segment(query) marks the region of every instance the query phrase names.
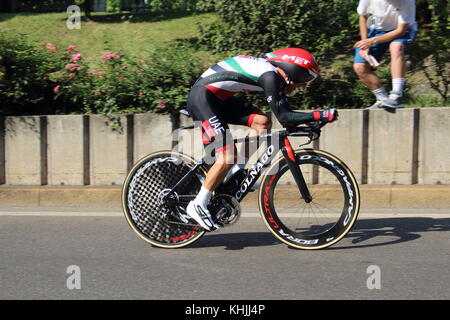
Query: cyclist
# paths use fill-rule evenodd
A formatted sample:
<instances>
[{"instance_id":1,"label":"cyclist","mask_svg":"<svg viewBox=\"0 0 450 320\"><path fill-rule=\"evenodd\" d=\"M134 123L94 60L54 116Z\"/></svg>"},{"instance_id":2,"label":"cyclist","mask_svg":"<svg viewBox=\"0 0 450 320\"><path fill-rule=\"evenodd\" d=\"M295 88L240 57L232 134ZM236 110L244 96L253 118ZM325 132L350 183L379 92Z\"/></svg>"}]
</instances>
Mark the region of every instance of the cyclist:
<instances>
[{"instance_id":1,"label":"cyclist","mask_svg":"<svg viewBox=\"0 0 450 320\"><path fill-rule=\"evenodd\" d=\"M355 57L353 66L356 73L363 83L371 90L377 101L368 109L387 108L395 109L405 107L401 102L403 94L403 90L405 79L405 61L404 50L410 46L415 38L417 33L417 25L415 19L415 5L414 0L360 0L357 11L360 16L359 21L359 25L361 40L355 43ZM392 92L388 95L380 80L374 72L379 59L380 60L383 56L389 47L391 58Z\"/></svg>"},{"instance_id":2,"label":"cyclist","mask_svg":"<svg viewBox=\"0 0 450 320\"><path fill-rule=\"evenodd\" d=\"M233 57L215 64L204 72L192 87L188 99L187 109L194 121L201 122L202 138L206 150L213 150L215 157L215 162L208 172L200 192L196 197L187 207L187 214L195 220L207 231L214 231L220 228L213 220L207 207L213 192L225 178L229 170L237 160L234 142L226 124L246 125L251 128L250 135L258 135L271 128L271 121L265 113L242 98L234 97L237 92L261 91L265 93L268 104L278 120L285 127L299 126L299 124L317 121L331 122L337 119L337 110L333 108L306 113L302 112L295 112L290 109L286 96L291 96L318 76L318 66L313 55L304 49L296 48L285 48L268 53L262 58L241 55Z\"/></svg>"}]
</instances>

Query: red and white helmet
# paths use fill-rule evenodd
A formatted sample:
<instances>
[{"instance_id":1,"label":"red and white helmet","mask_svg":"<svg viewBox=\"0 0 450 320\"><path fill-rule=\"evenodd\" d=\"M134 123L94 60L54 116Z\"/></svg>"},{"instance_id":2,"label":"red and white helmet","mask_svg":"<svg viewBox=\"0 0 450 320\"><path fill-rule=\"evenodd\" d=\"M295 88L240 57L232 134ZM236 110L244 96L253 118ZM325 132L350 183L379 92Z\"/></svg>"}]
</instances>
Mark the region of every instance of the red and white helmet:
<instances>
[{"instance_id":1,"label":"red and white helmet","mask_svg":"<svg viewBox=\"0 0 450 320\"><path fill-rule=\"evenodd\" d=\"M273 65L280 68L285 71L291 81L301 84L310 82L316 78L318 74L318 65L313 55L304 49L298 48L285 48L265 54L265 58Z\"/></svg>"}]
</instances>

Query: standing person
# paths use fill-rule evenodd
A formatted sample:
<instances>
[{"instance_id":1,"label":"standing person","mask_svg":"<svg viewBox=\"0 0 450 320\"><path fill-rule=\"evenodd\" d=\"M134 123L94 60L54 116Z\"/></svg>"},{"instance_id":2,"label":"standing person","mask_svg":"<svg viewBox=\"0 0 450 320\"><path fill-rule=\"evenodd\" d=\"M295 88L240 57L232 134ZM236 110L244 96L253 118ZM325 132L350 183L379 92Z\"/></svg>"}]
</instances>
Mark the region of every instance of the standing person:
<instances>
[{"instance_id":1,"label":"standing person","mask_svg":"<svg viewBox=\"0 0 450 320\"><path fill-rule=\"evenodd\" d=\"M356 73L363 82L372 92L375 95L376 101L369 109L384 108L400 108L404 107L401 101L403 95L403 91L405 79L405 47L411 45L417 33L417 25L415 19L415 4L414 0L360 0L357 10L359 16L359 24L361 40L355 43L355 57L353 66ZM388 48L391 56L391 63L392 89L389 95L378 77L374 72L379 62L387 50Z\"/></svg>"},{"instance_id":2,"label":"standing person","mask_svg":"<svg viewBox=\"0 0 450 320\"><path fill-rule=\"evenodd\" d=\"M303 124L317 121L326 122L336 121L338 115L337 110L333 108L311 112L296 112L291 110L286 97L291 95L317 77L318 71L318 66L313 55L301 48L285 48L266 54L265 58L260 58L242 55L233 57L213 65L204 72L193 86L189 94L187 109L194 121L201 122L202 138L204 146L214 150L215 162L209 170L199 194L187 207L187 214L195 220L207 231L214 231L219 229L207 208L213 192L224 179L230 169L236 161L236 155L234 141L228 129L228 124L234 124L247 126L251 128L251 135L259 135L271 127L271 121L265 113L242 98L234 97L235 93L242 92L259 91L265 94L267 102L275 116L284 127L293 127Z\"/></svg>"}]
</instances>

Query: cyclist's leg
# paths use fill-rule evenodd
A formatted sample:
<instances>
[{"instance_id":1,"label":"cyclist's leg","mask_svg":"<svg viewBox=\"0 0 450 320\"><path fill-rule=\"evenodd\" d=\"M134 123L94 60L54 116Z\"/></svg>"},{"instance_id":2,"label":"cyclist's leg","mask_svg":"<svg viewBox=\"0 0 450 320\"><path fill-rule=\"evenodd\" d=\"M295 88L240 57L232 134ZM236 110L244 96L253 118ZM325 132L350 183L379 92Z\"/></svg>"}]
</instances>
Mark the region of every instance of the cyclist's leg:
<instances>
[{"instance_id":1,"label":"cyclist's leg","mask_svg":"<svg viewBox=\"0 0 450 320\"><path fill-rule=\"evenodd\" d=\"M222 101L206 88L202 87L194 87L191 91L188 102L187 109L192 116L194 121L199 122L202 132L202 139L206 154L205 158L208 164L213 164L208 173L204 186L211 190L213 190L221 183L227 172L236 161L235 145L227 123L228 123L226 115L234 111L230 109L225 110L228 106L227 101Z\"/></svg>"},{"instance_id":2,"label":"cyclist's leg","mask_svg":"<svg viewBox=\"0 0 450 320\"><path fill-rule=\"evenodd\" d=\"M198 222L207 230L212 231L218 229L218 226L212 221L207 206L210 200L212 193L224 179L227 173L236 161L235 145L227 124L220 111L222 107L221 101L212 93L207 89L203 87L194 87L190 92L187 109L195 121L200 123L202 134L202 138L206 153L206 161L213 164L207 174L201 190L197 197L188 206L187 210L188 214Z\"/></svg>"},{"instance_id":3,"label":"cyclist's leg","mask_svg":"<svg viewBox=\"0 0 450 320\"><path fill-rule=\"evenodd\" d=\"M223 114L223 118L230 124L242 125L250 128L249 136L255 136L267 133L267 131L271 129L272 123L268 116L258 108L253 106L249 102L242 98L232 97L222 103L227 104L220 110ZM240 161L238 162L241 167L244 167L246 162L258 148L258 144L251 148L248 142L241 146L239 154L244 156L244 161Z\"/></svg>"}]
</instances>

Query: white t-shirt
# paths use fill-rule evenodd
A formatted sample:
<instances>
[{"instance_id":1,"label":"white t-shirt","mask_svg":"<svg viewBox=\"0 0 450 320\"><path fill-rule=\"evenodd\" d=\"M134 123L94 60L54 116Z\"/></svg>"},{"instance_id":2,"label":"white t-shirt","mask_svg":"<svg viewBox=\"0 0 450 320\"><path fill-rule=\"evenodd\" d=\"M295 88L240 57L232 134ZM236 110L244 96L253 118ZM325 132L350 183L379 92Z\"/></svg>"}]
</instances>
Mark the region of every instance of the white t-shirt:
<instances>
[{"instance_id":1,"label":"white t-shirt","mask_svg":"<svg viewBox=\"0 0 450 320\"><path fill-rule=\"evenodd\" d=\"M390 31L396 29L399 23L409 24L409 26L416 27L415 14L415 0L360 0L357 10L359 15L370 15L367 24L368 28L386 31Z\"/></svg>"}]
</instances>

